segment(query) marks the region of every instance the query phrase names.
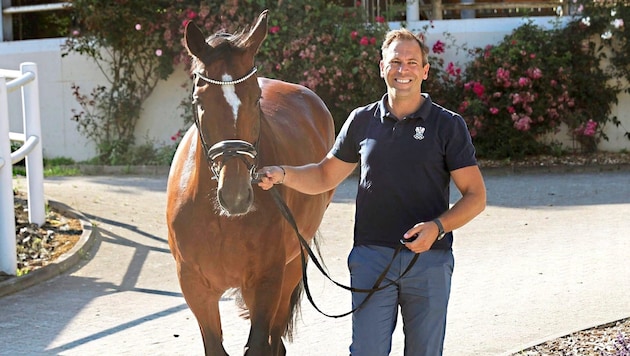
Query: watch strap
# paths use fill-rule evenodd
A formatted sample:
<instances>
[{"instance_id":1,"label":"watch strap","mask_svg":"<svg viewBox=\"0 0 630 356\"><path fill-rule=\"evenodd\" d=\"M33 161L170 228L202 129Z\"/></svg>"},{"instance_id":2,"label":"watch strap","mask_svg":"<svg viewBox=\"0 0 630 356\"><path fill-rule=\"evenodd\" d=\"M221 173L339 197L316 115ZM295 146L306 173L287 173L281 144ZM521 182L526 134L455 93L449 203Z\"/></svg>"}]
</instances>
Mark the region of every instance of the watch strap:
<instances>
[{"instance_id":1,"label":"watch strap","mask_svg":"<svg viewBox=\"0 0 630 356\"><path fill-rule=\"evenodd\" d=\"M438 218L434 219L431 221L433 222L437 225L438 229L438 234L437 239L438 241L442 239L445 235L445 232L443 226L441 222Z\"/></svg>"}]
</instances>

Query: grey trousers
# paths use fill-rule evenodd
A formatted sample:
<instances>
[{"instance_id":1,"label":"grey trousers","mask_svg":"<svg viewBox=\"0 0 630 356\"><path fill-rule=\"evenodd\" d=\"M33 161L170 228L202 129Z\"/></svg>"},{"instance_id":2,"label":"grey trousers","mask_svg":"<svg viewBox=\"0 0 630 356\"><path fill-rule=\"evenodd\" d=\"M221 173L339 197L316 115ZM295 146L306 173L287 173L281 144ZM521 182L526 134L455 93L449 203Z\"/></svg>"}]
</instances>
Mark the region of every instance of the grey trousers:
<instances>
[{"instance_id":1,"label":"grey trousers","mask_svg":"<svg viewBox=\"0 0 630 356\"><path fill-rule=\"evenodd\" d=\"M447 308L450 293L451 281L454 265L452 250L431 250L421 254L413 267L402 279L385 289L377 292L358 310L353 313L352 326L352 342L349 353L353 356L387 356L391 349L392 335L397 323L398 308L400 307L405 338L404 356L435 356L442 355L445 332ZM378 246L355 246L347 259L351 278L351 285L356 288L370 289L391 260L395 250L391 248ZM404 247L394 261L385 279L381 282L381 286L397 280L407 267L415 254ZM353 309L357 307L366 297L366 293L352 292Z\"/></svg>"}]
</instances>

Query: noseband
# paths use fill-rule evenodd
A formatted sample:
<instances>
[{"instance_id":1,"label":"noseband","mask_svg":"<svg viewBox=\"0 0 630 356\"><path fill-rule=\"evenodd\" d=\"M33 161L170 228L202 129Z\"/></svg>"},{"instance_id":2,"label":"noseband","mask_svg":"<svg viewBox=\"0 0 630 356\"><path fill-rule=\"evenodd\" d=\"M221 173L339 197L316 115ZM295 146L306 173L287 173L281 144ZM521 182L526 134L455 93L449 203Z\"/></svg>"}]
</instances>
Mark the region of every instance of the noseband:
<instances>
[{"instance_id":1,"label":"noseband","mask_svg":"<svg viewBox=\"0 0 630 356\"><path fill-rule=\"evenodd\" d=\"M250 173L250 177L254 180L256 176L257 158L257 148L252 144L243 140L226 140L220 141L209 147L201 129L194 91L193 86L192 104L195 124L197 127L206 159L214 175L213 179L218 180L222 166L229 160L233 158L239 158L245 163ZM221 81L208 78L199 72L194 72L194 76L211 84L223 86L224 85L233 85L240 84L254 75L257 71L257 67L254 66L247 75L241 78L230 81Z\"/></svg>"}]
</instances>

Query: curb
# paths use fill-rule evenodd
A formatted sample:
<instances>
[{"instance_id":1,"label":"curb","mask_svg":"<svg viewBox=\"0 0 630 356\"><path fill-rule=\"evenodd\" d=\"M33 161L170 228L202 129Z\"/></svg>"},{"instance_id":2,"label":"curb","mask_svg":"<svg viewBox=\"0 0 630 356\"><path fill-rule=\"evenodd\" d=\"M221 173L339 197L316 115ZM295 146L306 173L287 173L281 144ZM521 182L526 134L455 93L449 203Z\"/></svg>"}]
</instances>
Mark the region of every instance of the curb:
<instances>
[{"instance_id":1,"label":"curb","mask_svg":"<svg viewBox=\"0 0 630 356\"><path fill-rule=\"evenodd\" d=\"M582 165L555 165L549 166L545 165L537 166L521 166L489 167L479 166L482 174L497 176L511 175L532 174L542 174L587 173L618 172L626 172L630 171L630 164L621 163L606 165L602 164Z\"/></svg>"},{"instance_id":2,"label":"curb","mask_svg":"<svg viewBox=\"0 0 630 356\"><path fill-rule=\"evenodd\" d=\"M571 329L570 331L553 334L542 338L536 341L531 342L509 351L501 354L500 356L511 356L526 355L522 353L525 352L524 351L552 340L560 339L579 332L588 330L596 328L605 327L609 325L614 324L620 321L630 318L630 316L619 319L605 322L600 322L593 325L590 324L584 327Z\"/></svg>"},{"instance_id":3,"label":"curb","mask_svg":"<svg viewBox=\"0 0 630 356\"><path fill-rule=\"evenodd\" d=\"M78 219L81 224L83 232L81 236L72 249L62 255L56 260L49 264L20 277L14 277L4 281L0 282L0 298L28 288L57 276L74 266L88 253L94 242L97 234L89 220L81 213L62 203L55 201L48 201L48 204L63 213L63 215Z\"/></svg>"}]
</instances>

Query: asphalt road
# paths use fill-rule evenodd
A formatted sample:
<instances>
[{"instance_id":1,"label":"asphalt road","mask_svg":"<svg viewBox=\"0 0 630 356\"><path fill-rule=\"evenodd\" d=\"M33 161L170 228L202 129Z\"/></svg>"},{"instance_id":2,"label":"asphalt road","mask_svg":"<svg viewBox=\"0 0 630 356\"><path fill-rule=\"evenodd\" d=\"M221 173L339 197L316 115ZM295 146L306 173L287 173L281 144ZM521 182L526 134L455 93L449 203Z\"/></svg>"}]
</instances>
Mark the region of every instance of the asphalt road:
<instances>
[{"instance_id":1,"label":"asphalt road","mask_svg":"<svg viewBox=\"0 0 630 356\"><path fill-rule=\"evenodd\" d=\"M556 336L630 316L630 171L598 173L485 174L489 206L477 219L456 232L454 251L456 261L445 343L445 356L503 355ZM84 214L95 225L94 245L78 264L61 275L0 299L0 355L202 355L202 342L195 320L182 297L166 240L165 211L166 176L85 176L46 178L45 193L49 199L64 203ZM350 178L340 186L321 226L323 258L334 278L342 282L347 281L346 260L351 244L356 178ZM350 336L350 318L330 319L318 314L305 298L296 338L287 348L289 355L347 355ZM238 318L233 300L226 298L220 302L224 331L224 345L231 355L241 354L248 332L248 322ZM341 313L350 309L349 293L327 282L312 268L309 279L317 304L328 313ZM391 355L402 355L402 338L399 324Z\"/></svg>"}]
</instances>

